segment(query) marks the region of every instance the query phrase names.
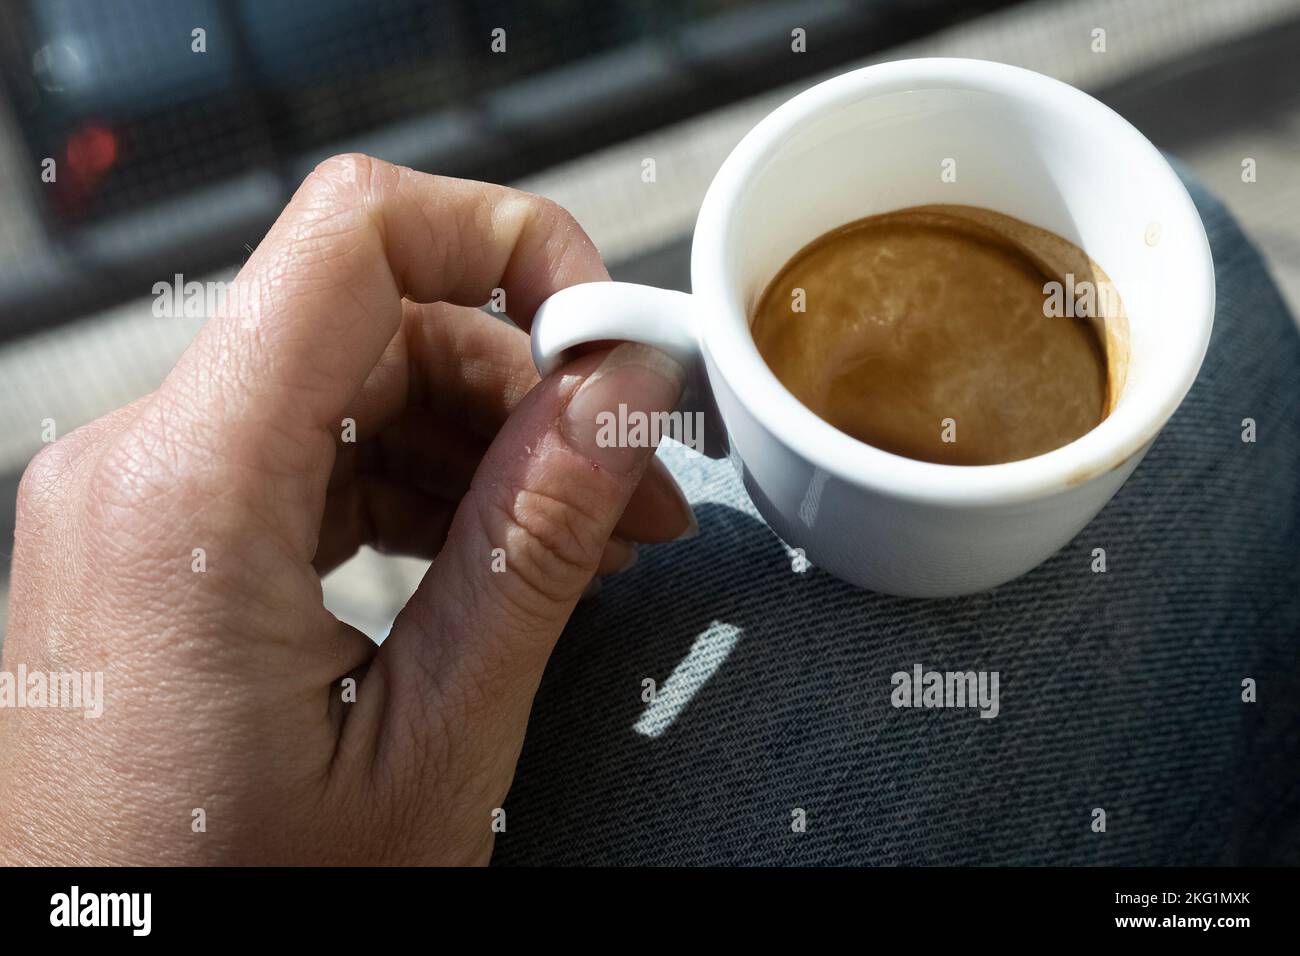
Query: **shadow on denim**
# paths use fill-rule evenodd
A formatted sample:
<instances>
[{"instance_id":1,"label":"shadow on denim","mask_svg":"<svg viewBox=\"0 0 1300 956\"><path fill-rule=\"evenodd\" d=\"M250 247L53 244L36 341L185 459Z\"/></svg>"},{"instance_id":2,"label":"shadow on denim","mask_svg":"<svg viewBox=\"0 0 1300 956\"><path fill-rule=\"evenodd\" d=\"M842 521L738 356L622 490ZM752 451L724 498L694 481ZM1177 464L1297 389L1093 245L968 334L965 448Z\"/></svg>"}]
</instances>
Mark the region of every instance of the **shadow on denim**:
<instances>
[{"instance_id":1,"label":"shadow on denim","mask_svg":"<svg viewBox=\"0 0 1300 956\"><path fill-rule=\"evenodd\" d=\"M640 564L575 613L543 680L494 859L498 864L1193 864L1300 863L1300 352L1300 337L1258 255L1215 199L1191 187L1212 241L1218 285L1218 313L1206 365L1183 406L1115 500L1069 545L1033 573L990 592L947 601L905 600L858 591L813 568L797 574L784 547L750 509L725 465L685 484L694 501L707 486L714 502L697 505L702 534L693 541L644 549ZM919 663L936 670L998 670L1001 713L981 720L976 709L897 709L890 705L891 675ZM714 621L740 631L724 661L699 659L694 694L658 736L647 735L642 680L663 686ZM1092 549L1105 548L1108 572L1092 573ZM1258 684L1258 703L1241 702L1243 678ZM1240 441L1245 417L1257 421L1257 443ZM1106 833L1091 832L1092 810L1106 809ZM807 831L791 832L795 808L806 811Z\"/></svg>"}]
</instances>

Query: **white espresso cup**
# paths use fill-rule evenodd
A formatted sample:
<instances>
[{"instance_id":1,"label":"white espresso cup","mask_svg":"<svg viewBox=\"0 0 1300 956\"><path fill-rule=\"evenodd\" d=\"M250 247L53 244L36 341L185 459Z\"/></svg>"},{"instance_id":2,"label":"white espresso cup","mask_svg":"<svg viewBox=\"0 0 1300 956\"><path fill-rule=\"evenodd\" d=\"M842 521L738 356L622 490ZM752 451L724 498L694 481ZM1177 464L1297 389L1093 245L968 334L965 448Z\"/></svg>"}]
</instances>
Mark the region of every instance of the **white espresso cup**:
<instances>
[{"instance_id":1,"label":"white espresso cup","mask_svg":"<svg viewBox=\"0 0 1300 956\"><path fill-rule=\"evenodd\" d=\"M687 365L691 375L683 407L704 410L707 451L730 456L759 512L786 543L838 578L875 591L915 597L955 596L993 587L1030 571L1070 541L1119 490L1191 387L1207 348L1214 310L1213 265L1204 228L1183 184L1156 148L1122 117L1076 88L1021 68L965 59L914 59L867 67L821 83L784 103L750 131L725 161L706 194L692 239L692 294L614 282L578 285L551 296L534 317L533 356L542 375L554 371L577 345L599 340L633 340L661 348ZM987 466L955 466L909 459L871 446L836 429L798 401L769 370L751 337L750 320L761 292L786 262L810 241L854 219L936 202L985 207L1055 233L1080 247L1110 276L1127 312L1128 341L1110 339L1107 348L1126 348L1126 371L1109 415L1093 430L1064 446L1029 459Z\"/></svg>"}]
</instances>

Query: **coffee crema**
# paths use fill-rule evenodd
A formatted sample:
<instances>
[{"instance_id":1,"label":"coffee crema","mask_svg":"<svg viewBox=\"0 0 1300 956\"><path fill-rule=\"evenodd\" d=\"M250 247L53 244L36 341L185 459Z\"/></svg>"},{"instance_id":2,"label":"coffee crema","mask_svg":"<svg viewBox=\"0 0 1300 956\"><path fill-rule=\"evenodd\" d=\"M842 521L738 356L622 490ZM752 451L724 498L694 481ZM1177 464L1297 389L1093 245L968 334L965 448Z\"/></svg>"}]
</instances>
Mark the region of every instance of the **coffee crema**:
<instances>
[{"instance_id":1,"label":"coffee crema","mask_svg":"<svg viewBox=\"0 0 1300 956\"><path fill-rule=\"evenodd\" d=\"M1032 457L1068 444L1097 426L1109 413L1122 386L1127 358L1127 319L1109 278L1079 247L1056 235L994 211L968 206L932 204L860 219L827 233L796 253L765 289L753 313L752 334L761 356L785 387L820 417L853 437L887 451L928 462L963 465L998 464ZM1091 286L1097 292L1082 310L1069 301L1063 314L1051 314L1047 284L1055 282L1070 296Z\"/></svg>"}]
</instances>

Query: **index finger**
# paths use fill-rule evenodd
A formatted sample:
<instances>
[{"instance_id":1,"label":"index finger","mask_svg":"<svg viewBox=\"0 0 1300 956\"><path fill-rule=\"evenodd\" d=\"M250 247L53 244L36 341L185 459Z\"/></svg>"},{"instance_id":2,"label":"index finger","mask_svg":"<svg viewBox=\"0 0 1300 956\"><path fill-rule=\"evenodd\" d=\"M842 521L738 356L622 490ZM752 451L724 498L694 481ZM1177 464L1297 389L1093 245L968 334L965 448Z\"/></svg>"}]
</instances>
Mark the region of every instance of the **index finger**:
<instances>
[{"instance_id":1,"label":"index finger","mask_svg":"<svg viewBox=\"0 0 1300 956\"><path fill-rule=\"evenodd\" d=\"M234 427L244 441L268 433L280 438L324 430L336 435L340 419L400 327L403 300L481 305L502 288L510 314L526 328L537 308L550 294L572 284L609 278L597 250L573 217L552 201L505 187L424 174L354 153L326 160L308 177L240 273L233 288L239 293L204 329L168 379L163 391L185 405L195 405L211 426L222 432Z\"/></svg>"}]
</instances>

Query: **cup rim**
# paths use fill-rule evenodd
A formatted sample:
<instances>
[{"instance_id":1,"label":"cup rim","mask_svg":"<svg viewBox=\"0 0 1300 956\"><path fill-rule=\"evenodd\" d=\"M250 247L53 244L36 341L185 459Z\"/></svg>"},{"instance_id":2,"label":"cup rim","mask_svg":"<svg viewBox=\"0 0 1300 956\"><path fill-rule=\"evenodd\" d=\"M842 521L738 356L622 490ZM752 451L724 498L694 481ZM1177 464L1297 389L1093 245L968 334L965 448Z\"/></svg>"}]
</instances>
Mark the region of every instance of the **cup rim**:
<instances>
[{"instance_id":1,"label":"cup rim","mask_svg":"<svg viewBox=\"0 0 1300 956\"><path fill-rule=\"evenodd\" d=\"M1045 498L1117 469L1149 445L1183 400L1198 373L1210 340L1215 298L1213 262L1204 226L1185 187L1163 155L1128 121L1086 93L1043 74L991 61L954 58L923 58L872 65L821 82L780 105L749 131L720 167L704 197L694 233L691 266L693 291L700 304L700 348L754 418L780 441L811 464L848 483L904 500L969 505L997 505ZM735 212L752 175L809 119L860 98L940 86L974 90L1027 99L1071 115L1073 122L1101 127L1144 160L1150 188L1170 191L1172 208L1180 209L1199 237L1187 273L1193 305L1187 312L1186 337L1177 345L1171 372L1160 384L1159 401L1144 409L1117 407L1102 423L1072 443L1031 458L995 465L949 465L911 459L871 446L837 429L802 404L773 374L753 342L744 303L736 300L730 277ZM740 313L744 332L720 316Z\"/></svg>"}]
</instances>

